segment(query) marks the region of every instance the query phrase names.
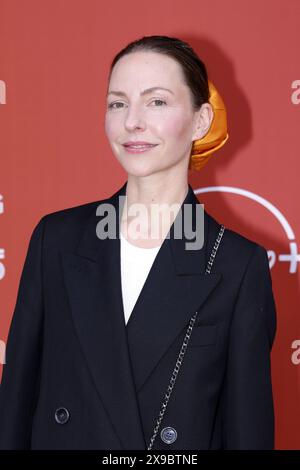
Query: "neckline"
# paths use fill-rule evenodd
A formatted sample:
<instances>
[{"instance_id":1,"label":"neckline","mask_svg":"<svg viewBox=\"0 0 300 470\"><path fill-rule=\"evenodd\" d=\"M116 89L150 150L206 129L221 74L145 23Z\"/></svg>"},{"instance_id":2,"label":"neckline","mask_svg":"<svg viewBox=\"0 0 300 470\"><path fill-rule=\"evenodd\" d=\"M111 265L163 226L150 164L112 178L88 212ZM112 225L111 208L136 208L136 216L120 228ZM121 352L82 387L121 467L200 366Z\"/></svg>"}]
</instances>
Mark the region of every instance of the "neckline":
<instances>
[{"instance_id":1,"label":"neckline","mask_svg":"<svg viewBox=\"0 0 300 470\"><path fill-rule=\"evenodd\" d=\"M131 250L147 252L152 253L159 250L162 244L156 247L152 247L148 248L144 247L139 247L134 245L127 240L124 236L120 230L120 238Z\"/></svg>"}]
</instances>

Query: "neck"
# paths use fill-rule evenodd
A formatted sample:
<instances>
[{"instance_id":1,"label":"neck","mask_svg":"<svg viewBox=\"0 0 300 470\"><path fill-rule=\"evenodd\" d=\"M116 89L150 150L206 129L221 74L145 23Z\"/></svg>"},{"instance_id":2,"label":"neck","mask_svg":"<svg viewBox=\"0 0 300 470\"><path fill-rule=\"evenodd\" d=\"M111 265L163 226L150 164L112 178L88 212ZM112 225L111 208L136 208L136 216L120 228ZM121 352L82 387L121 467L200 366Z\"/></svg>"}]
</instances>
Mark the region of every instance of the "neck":
<instances>
[{"instance_id":1,"label":"neck","mask_svg":"<svg viewBox=\"0 0 300 470\"><path fill-rule=\"evenodd\" d=\"M127 234L127 238L136 237L137 240L144 238L149 240L154 238L160 243L167 234L188 192L188 183L186 175L180 179L163 178L158 175L152 175L145 177L136 177L129 174L126 189L126 200L123 211L121 224L122 228L122 232ZM128 235L128 228L131 233ZM139 205L134 207L135 203Z\"/></svg>"}]
</instances>

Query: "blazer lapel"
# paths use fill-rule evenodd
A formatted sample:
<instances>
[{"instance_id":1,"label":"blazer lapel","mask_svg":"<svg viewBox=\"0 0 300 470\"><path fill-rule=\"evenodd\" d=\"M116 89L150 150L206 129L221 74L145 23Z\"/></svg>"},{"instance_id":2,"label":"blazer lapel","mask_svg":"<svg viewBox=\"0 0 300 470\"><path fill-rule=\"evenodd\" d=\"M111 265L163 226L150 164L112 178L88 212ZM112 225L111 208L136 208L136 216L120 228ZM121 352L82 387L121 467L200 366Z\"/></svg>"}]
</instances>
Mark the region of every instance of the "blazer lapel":
<instances>
[{"instance_id":1,"label":"blazer lapel","mask_svg":"<svg viewBox=\"0 0 300 470\"><path fill-rule=\"evenodd\" d=\"M208 229L208 216L204 215L204 247L198 250L185 250L186 238L174 239L173 224L167 237L162 244L153 264L127 324L125 322L122 299L120 261L120 237L101 240L96 236L96 227L100 217L95 214L100 202L96 202L92 207L86 227L75 252L65 252L61 253L65 280L76 331L85 357L100 398L109 414L121 447L125 449L145 449L146 445L138 402L138 392L175 338L187 325L190 318L202 305L221 279L221 274L205 275L205 269ZM116 233L119 234L119 196L125 196L127 182L110 198L100 203L111 203L117 211ZM183 206L189 202L193 208L199 203L190 185ZM191 221L195 228L195 216Z\"/></svg>"},{"instance_id":2,"label":"blazer lapel","mask_svg":"<svg viewBox=\"0 0 300 470\"><path fill-rule=\"evenodd\" d=\"M143 387L147 379L176 337L187 327L191 317L204 303L221 279L221 273L204 274L209 255L210 243L208 244L209 226L211 226L211 235L217 234L218 226L203 209L204 213L204 243L202 248L197 250L186 250L186 243L192 241L185 237L184 228L182 232L184 237L177 239L174 235L174 223L171 227L168 236L162 244L131 314L126 327L131 360L137 392ZM188 193L181 207L183 224L186 216L193 229L196 232L196 206L202 207L189 184ZM190 205L192 217L190 218L185 205ZM197 321L201 318L201 312L198 312Z\"/></svg>"},{"instance_id":3,"label":"blazer lapel","mask_svg":"<svg viewBox=\"0 0 300 470\"><path fill-rule=\"evenodd\" d=\"M100 240L96 234L96 226L99 221L96 212L99 202L94 206L83 235L75 252L62 253L62 260L65 280L75 326L82 350L85 357L100 398L110 417L114 431L123 449L146 449L129 356L122 302L119 245L119 239L110 239ZM114 197L103 202L117 204L117 193Z\"/></svg>"}]
</instances>

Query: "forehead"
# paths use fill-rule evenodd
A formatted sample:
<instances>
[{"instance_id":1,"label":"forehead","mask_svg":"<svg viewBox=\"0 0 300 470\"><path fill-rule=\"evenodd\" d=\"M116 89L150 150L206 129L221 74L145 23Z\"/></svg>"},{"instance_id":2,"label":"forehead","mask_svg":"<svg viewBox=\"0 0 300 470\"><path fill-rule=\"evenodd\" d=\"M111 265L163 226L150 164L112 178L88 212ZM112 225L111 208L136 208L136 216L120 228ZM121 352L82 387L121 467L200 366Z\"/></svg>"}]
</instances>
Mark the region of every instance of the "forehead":
<instances>
[{"instance_id":1,"label":"forehead","mask_svg":"<svg viewBox=\"0 0 300 470\"><path fill-rule=\"evenodd\" d=\"M157 52L149 51L138 51L124 56L116 63L111 74L109 86L109 90L124 90L125 86L132 88L139 88L141 91L155 86L164 87L176 92L178 87L182 87L184 83L183 73L180 64L173 58Z\"/></svg>"}]
</instances>

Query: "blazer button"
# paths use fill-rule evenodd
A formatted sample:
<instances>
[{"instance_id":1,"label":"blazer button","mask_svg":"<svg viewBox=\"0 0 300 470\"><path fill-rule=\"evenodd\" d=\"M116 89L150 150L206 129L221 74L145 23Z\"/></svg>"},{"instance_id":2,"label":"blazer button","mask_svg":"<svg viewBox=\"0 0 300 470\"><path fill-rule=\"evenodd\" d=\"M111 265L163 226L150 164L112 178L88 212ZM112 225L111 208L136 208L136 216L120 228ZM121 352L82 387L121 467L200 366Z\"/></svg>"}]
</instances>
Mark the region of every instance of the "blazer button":
<instances>
[{"instance_id":1,"label":"blazer button","mask_svg":"<svg viewBox=\"0 0 300 470\"><path fill-rule=\"evenodd\" d=\"M177 438L177 432L174 428L170 427L165 427L167 428L163 428L160 435L161 435L161 437L162 441L168 444L170 444L174 442Z\"/></svg>"},{"instance_id":2,"label":"blazer button","mask_svg":"<svg viewBox=\"0 0 300 470\"><path fill-rule=\"evenodd\" d=\"M66 408L62 407L59 407L55 412L55 419L58 424L65 424L69 419L69 412Z\"/></svg>"}]
</instances>

